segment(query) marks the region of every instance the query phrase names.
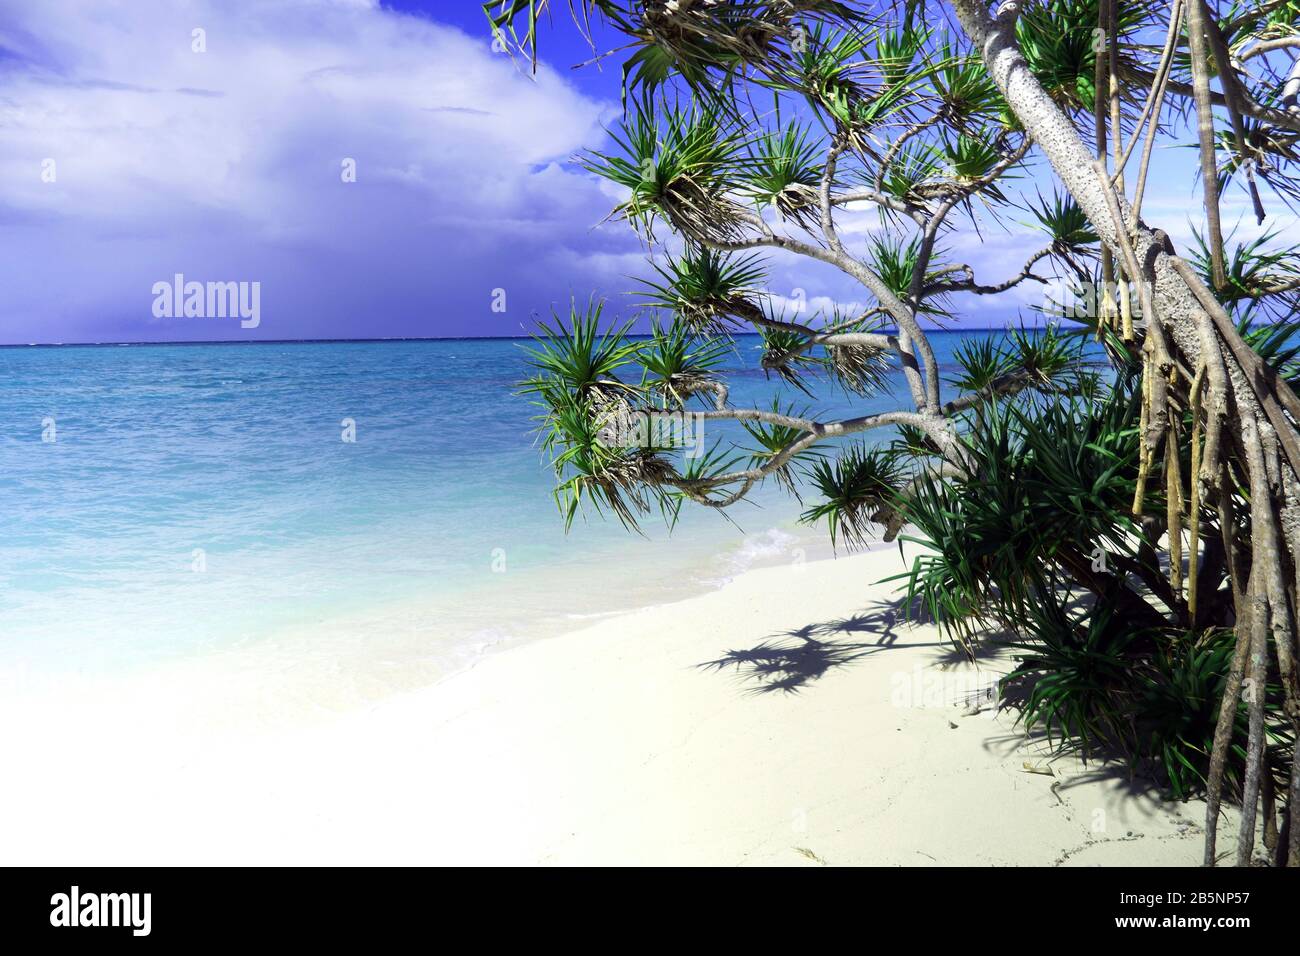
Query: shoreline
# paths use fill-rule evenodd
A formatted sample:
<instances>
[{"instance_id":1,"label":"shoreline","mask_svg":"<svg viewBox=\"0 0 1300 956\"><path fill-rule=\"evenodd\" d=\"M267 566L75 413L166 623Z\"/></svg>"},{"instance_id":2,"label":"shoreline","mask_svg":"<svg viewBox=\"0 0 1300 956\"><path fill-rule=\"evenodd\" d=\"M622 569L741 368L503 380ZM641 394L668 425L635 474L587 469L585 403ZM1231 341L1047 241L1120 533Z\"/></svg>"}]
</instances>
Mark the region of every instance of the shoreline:
<instances>
[{"instance_id":1,"label":"shoreline","mask_svg":"<svg viewBox=\"0 0 1300 956\"><path fill-rule=\"evenodd\" d=\"M215 687L205 668L164 681L69 693L39 714L24 702L7 725L22 715L43 733L4 738L4 761L16 778L41 785L14 788L1 799L9 862L46 864L497 863L533 864L894 865L1197 864L1204 805L1163 803L1113 769L1050 756L1019 733L1008 716L971 711L971 702L1005 664L961 661L930 625L905 625L880 579L902 569L896 547L849 557L748 571L717 591L601 620L560 635L490 653L451 677L359 707L255 727L227 721L185 719ZM259 675L263 701L284 703L296 675L291 671ZM84 741L71 761L48 741Z\"/></svg>"},{"instance_id":2,"label":"shoreline","mask_svg":"<svg viewBox=\"0 0 1300 956\"><path fill-rule=\"evenodd\" d=\"M167 654L124 659L119 667L103 667L102 662L46 668L39 662L0 669L0 692L6 698L58 694L71 685L90 691L103 684L141 687L178 680L193 687L195 695L236 699L252 707L255 726L290 724L332 713L342 713L443 682L475 666L486 657L566 634L629 614L666 607L720 590L753 569L836 560L822 535L786 514L755 523L757 530L724 539L697 529L693 536L630 542L650 549L619 562L602 553L603 563L589 559L548 568L481 575L460 592L419 593L339 607L307 605L299 621L194 649L179 647ZM250 699L269 696L259 677L268 673L289 679L286 688L306 705L294 712L265 706ZM589 584L580 598L572 595L574 577ZM551 603L560 594L564 605Z\"/></svg>"}]
</instances>

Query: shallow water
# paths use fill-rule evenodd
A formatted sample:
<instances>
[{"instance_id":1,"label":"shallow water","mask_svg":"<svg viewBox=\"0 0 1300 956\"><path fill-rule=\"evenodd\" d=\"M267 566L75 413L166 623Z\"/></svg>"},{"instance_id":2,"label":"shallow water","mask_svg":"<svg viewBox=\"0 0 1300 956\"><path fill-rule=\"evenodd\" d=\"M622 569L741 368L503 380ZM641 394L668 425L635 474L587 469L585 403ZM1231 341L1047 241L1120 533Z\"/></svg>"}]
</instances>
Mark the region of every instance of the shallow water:
<instances>
[{"instance_id":1,"label":"shallow water","mask_svg":"<svg viewBox=\"0 0 1300 956\"><path fill-rule=\"evenodd\" d=\"M518 341L441 340L412 342L0 348L0 607L5 663L45 672L114 670L201 652L243 646L341 619L368 621L355 640L385 631L387 654L419 654L452 668L499 642L572 627L591 616L675 599L723 583L750 567L808 560L831 553L824 531L795 525L799 505L775 488L761 489L727 521L709 510L688 507L671 537L653 517L640 538L609 519L579 520L567 535L550 495L553 479L533 441L531 404L511 391L528 372ZM732 405L766 405L776 392L802 406L814 403L756 370L756 338L742 337L731 360ZM815 405L825 415L870 413L906 401L900 375L894 394L861 401L834 392ZM961 336L947 333L934 338L942 363ZM720 425L705 436L709 442L736 434ZM346 419L355 423L355 442L343 441Z\"/></svg>"}]
</instances>

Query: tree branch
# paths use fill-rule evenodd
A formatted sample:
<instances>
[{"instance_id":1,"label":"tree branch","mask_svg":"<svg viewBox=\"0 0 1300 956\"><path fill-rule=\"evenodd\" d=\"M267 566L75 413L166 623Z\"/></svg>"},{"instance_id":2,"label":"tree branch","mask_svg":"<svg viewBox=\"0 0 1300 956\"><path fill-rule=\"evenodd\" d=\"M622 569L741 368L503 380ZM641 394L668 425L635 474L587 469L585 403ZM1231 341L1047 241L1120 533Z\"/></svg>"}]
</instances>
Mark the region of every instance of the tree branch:
<instances>
[{"instance_id":1,"label":"tree branch","mask_svg":"<svg viewBox=\"0 0 1300 956\"><path fill-rule=\"evenodd\" d=\"M975 281L973 271L969 265L956 266L954 271L963 271L967 277L964 281L935 283L922 289L922 297L961 291L982 295L997 294L1005 291L1029 279L1046 284L1048 280L1031 272L1032 267L1039 261L1056 251L1054 246L1049 245L1031 255L1019 273L995 285L981 285Z\"/></svg>"}]
</instances>

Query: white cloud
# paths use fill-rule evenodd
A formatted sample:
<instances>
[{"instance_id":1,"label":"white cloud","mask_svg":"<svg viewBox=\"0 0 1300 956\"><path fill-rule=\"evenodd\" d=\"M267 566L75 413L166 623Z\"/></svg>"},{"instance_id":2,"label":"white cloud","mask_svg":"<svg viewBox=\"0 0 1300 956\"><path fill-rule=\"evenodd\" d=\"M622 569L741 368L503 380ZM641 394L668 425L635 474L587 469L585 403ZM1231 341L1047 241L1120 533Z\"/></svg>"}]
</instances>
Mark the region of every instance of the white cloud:
<instances>
[{"instance_id":1,"label":"white cloud","mask_svg":"<svg viewBox=\"0 0 1300 956\"><path fill-rule=\"evenodd\" d=\"M64 314L123 307L119 275L162 277L188 262L191 270L259 248L265 264L308 248L347 249L382 245L430 271L474 248L489 261L493 244L538 242L534 260L556 262L555 236L563 233L571 262L581 262L581 246L612 241L607 233L585 235L608 207L592 178L564 164L577 150L600 142L611 105L585 97L543 64L535 80L520 73L510 58L492 51L489 39L356 0L199 0L186 4L157 0L110 4L47 0L37 4L8 4L0 21L0 86L0 202L11 225L0 231L0 251L9 261L35 259L30 286L20 276L0 314L7 327L36 310L54 311L44 290L59 258L67 291L57 305ZM344 159L356 160L356 183L342 182ZM192 50L195 28L205 30L206 53ZM55 182L41 179L46 159L54 160ZM510 269L517 282L530 263L518 260ZM439 277L444 286L466 276L450 272ZM96 256L117 266L105 271Z\"/></svg>"},{"instance_id":2,"label":"white cloud","mask_svg":"<svg viewBox=\"0 0 1300 956\"><path fill-rule=\"evenodd\" d=\"M137 2L105 10L102 5L54 1L13 10L6 32L61 37L58 71L34 70L9 77L2 135L4 200L25 208L118 218L124 209L155 211L171 203L197 201L270 224L295 214L298 195L316 179L337 181L343 156L358 158L361 177L416 183L454 205L508 207L518 187L519 168L563 157L598 134L601 105L579 95L543 68L536 83L522 80L507 57L492 55L487 42L432 23L382 12L361 2L203 3ZM57 188L41 188L39 161L48 156L60 164ZM207 53L192 52L191 29L205 29ZM447 175L456 176L457 191L448 191Z\"/></svg>"}]
</instances>

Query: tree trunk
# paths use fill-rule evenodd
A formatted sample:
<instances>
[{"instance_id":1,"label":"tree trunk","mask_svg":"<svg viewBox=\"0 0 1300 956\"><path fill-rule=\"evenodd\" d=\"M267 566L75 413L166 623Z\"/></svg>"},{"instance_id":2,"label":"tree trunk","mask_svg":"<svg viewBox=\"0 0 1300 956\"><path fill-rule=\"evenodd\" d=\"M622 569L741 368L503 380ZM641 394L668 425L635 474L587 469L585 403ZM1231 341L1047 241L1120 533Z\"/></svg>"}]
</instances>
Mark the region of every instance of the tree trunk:
<instances>
[{"instance_id":1,"label":"tree trunk","mask_svg":"<svg viewBox=\"0 0 1300 956\"><path fill-rule=\"evenodd\" d=\"M1014 24L1020 3L1015 0L1003 4L996 19L986 10L983 0L952 0L958 18L1013 112L1047 157L1053 169L1119 263L1125 263L1128 246L1142 274L1130 276L1131 281L1149 283L1146 337L1170 341L1170 387L1186 408L1190 378L1202 365L1227 371L1206 411L1209 418L1230 414L1237 427L1228 430L1225 451L1236 446L1247 421L1258 451L1233 460L1253 491L1251 552L1255 563L1270 564L1270 571L1288 582L1282 589L1271 588L1266 600L1284 691L1284 711L1300 729L1300 711L1294 679L1296 575L1300 573L1300 475L1296 428L1280 410L1300 407L1288 386L1258 362L1231 323L1208 312L1215 305L1208 291L1182 262L1174 259L1168 237L1133 218L1127 200L1104 187L1091 154L1070 120L1052 100L1030 70L1016 42ZM1289 865L1300 865L1300 832L1291 825ZM1300 795L1300 776L1293 771L1287 810L1294 810ZM1166 376L1153 364L1146 371L1163 389ZM1249 855L1254 829L1244 836L1238 853ZM1250 797L1258 792L1258 776L1245 788ZM1246 816L1253 819L1254 806L1246 808Z\"/></svg>"}]
</instances>

